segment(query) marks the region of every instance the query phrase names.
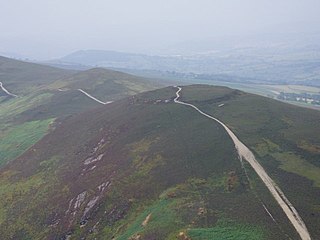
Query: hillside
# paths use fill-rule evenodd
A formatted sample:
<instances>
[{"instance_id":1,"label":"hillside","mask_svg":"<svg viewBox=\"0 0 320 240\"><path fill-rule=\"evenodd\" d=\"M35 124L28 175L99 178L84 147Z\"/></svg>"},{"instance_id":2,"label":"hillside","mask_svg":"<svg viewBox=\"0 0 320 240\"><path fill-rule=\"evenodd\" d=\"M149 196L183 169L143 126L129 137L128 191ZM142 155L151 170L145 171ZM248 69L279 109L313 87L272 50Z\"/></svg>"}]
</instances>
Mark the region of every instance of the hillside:
<instances>
[{"instance_id":1,"label":"hillside","mask_svg":"<svg viewBox=\"0 0 320 240\"><path fill-rule=\"evenodd\" d=\"M109 70L101 69L93 69L73 74L73 72L46 67L40 65L20 62L13 60L7 59L0 69L0 76L7 76L2 82L5 90L10 91L8 95L4 90L0 90L0 166L13 159L21 154L36 142L44 135L53 128L56 120L65 118L99 106L103 103L114 101L140 92L154 89L162 85L155 80L140 78L126 74ZM8 74L12 70L14 74ZM15 66L13 69L8 66Z\"/></svg>"},{"instance_id":2,"label":"hillside","mask_svg":"<svg viewBox=\"0 0 320 240\"><path fill-rule=\"evenodd\" d=\"M58 79L63 78L70 76L76 72L72 70L65 70L48 66L26 62L16 60L0 56L0 81L12 92L17 95L20 95L28 92L28 89L33 89L36 87L50 83Z\"/></svg>"},{"instance_id":3,"label":"hillside","mask_svg":"<svg viewBox=\"0 0 320 240\"><path fill-rule=\"evenodd\" d=\"M155 80L147 79L115 71L98 68L97 68L77 73L69 77L61 79L47 85L39 91L39 94L48 94L49 98L27 110L20 113L16 118L17 120L21 121L21 119L35 120L47 118L62 118L85 111L91 108L95 108L99 106L103 103L111 102L129 96L142 92L158 88L162 85Z\"/></svg>"},{"instance_id":4,"label":"hillside","mask_svg":"<svg viewBox=\"0 0 320 240\"><path fill-rule=\"evenodd\" d=\"M3 239L148 239L247 239L299 239L299 236L275 200L251 167L246 163L242 166L233 143L221 125L199 114L191 107L179 105L173 101L176 96L176 88L168 87L162 89L131 96L68 118L57 123L52 131L20 157L0 170L0 233ZM319 146L320 140L318 129L319 112L293 106L262 97L223 87L211 87L203 85L182 87L181 100L192 104L220 119L250 148L271 177L285 193L304 221L312 237L319 236L320 212L318 203L320 182Z\"/></svg>"},{"instance_id":5,"label":"hillside","mask_svg":"<svg viewBox=\"0 0 320 240\"><path fill-rule=\"evenodd\" d=\"M164 85L160 81L153 79L148 79L116 71L106 69L102 68L93 68L73 75L69 77L59 80L50 85L49 84L49 88L58 89L56 88L67 89L82 89L87 90L91 93L98 97L103 98L107 97L111 100L116 100L123 97L125 95L132 95L140 92L150 90Z\"/></svg>"}]
</instances>

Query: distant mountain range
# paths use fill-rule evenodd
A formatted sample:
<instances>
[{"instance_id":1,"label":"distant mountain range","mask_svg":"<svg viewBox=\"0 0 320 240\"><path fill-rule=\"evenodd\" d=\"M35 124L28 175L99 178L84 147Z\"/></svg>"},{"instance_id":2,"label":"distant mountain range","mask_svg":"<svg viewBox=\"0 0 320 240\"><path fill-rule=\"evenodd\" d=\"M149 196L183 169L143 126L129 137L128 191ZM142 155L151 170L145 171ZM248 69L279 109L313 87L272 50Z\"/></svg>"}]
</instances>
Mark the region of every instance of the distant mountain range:
<instances>
[{"instance_id":1,"label":"distant mountain range","mask_svg":"<svg viewBox=\"0 0 320 240\"><path fill-rule=\"evenodd\" d=\"M97 50L84 50L75 52L62 58L45 62L47 64L72 69L85 69L85 66L96 67L104 67L128 71L136 71L143 75L143 71L150 74L152 71L153 76L172 77L176 76L189 78L195 80L207 79L205 80L215 79L217 75L222 76L228 81L238 81L246 83L281 84L296 84L320 86L320 47L310 45L302 47L287 47L280 44L261 48L255 47L241 47L216 51L209 51L191 55L183 56L176 55L160 56Z\"/></svg>"}]
</instances>

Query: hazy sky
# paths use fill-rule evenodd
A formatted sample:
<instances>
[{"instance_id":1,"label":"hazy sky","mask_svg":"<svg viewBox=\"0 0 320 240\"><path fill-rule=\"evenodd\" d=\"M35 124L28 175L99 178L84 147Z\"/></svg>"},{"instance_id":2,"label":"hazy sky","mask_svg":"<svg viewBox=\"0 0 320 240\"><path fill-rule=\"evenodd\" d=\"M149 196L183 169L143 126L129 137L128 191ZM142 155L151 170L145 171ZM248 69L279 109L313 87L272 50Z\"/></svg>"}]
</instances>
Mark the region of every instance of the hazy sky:
<instances>
[{"instance_id":1,"label":"hazy sky","mask_svg":"<svg viewBox=\"0 0 320 240\"><path fill-rule=\"evenodd\" d=\"M311 30L320 30L320 0L116 0L112 1L106 0L0 0L0 52L10 52L17 53L34 58L47 58L58 57L79 49L99 49L138 52L151 52L181 42L212 39L225 35L242 35L259 32L265 29L281 31L284 25L294 31L297 25L299 31L303 30L303 24Z\"/></svg>"}]
</instances>

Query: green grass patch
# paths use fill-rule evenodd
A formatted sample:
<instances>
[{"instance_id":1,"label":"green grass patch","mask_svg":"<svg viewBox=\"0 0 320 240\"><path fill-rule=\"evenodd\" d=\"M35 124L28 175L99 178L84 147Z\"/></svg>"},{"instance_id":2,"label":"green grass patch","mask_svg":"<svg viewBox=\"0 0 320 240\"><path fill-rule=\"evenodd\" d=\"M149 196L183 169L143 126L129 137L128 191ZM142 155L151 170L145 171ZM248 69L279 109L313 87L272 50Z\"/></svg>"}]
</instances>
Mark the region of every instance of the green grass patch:
<instances>
[{"instance_id":1,"label":"green grass patch","mask_svg":"<svg viewBox=\"0 0 320 240\"><path fill-rule=\"evenodd\" d=\"M263 157L273 152L278 152L280 151L280 147L276 144L268 139L263 139L263 142L260 143L255 146L254 149L259 155Z\"/></svg>"},{"instance_id":2,"label":"green grass patch","mask_svg":"<svg viewBox=\"0 0 320 240\"><path fill-rule=\"evenodd\" d=\"M0 118L3 122L7 121L21 113L33 107L43 104L44 102L48 102L49 100L52 96L52 94L47 92L43 92L39 93L38 92L34 94L30 94L26 96L11 99L2 103L1 102L0 114Z\"/></svg>"},{"instance_id":3,"label":"green grass patch","mask_svg":"<svg viewBox=\"0 0 320 240\"><path fill-rule=\"evenodd\" d=\"M22 181L13 184L9 182L5 179L5 180L0 182L0 201L0 224L1 224L5 221L7 213L6 212L6 207L12 203L14 199L18 198L27 193L31 190L33 189L37 189L43 182L41 177L39 174L31 177Z\"/></svg>"},{"instance_id":4,"label":"green grass patch","mask_svg":"<svg viewBox=\"0 0 320 240\"><path fill-rule=\"evenodd\" d=\"M176 228L176 217L174 211L170 208L175 205L175 201L167 199L160 199L151 206L147 208L138 216L135 219L126 229L126 231L116 239L121 240L126 240L132 236L138 234L145 235L149 233L156 233L162 236L168 236L170 232L174 231ZM142 224L146 219L150 214L149 220L145 226Z\"/></svg>"},{"instance_id":5,"label":"green grass patch","mask_svg":"<svg viewBox=\"0 0 320 240\"><path fill-rule=\"evenodd\" d=\"M316 166L315 166L302 158L290 152L279 152L277 153L273 153L272 155L276 160L280 161L280 168L286 171L297 174L304 177L308 178L308 179L313 181L316 187L320 187L320 168Z\"/></svg>"},{"instance_id":6,"label":"green grass patch","mask_svg":"<svg viewBox=\"0 0 320 240\"><path fill-rule=\"evenodd\" d=\"M298 147L302 149L311 153L318 154L320 154L320 146L316 145L313 144L307 141L303 140L302 141L298 143Z\"/></svg>"},{"instance_id":7,"label":"green grass patch","mask_svg":"<svg viewBox=\"0 0 320 240\"><path fill-rule=\"evenodd\" d=\"M292 152L286 152L282 151L278 145L271 141L267 139L263 139L263 141L255 146L254 149L261 157L263 157L269 154L278 161L280 162L280 168L288 172L294 173L307 178L314 182L315 187L320 187L320 168L310 163L301 157Z\"/></svg>"},{"instance_id":8,"label":"green grass patch","mask_svg":"<svg viewBox=\"0 0 320 240\"><path fill-rule=\"evenodd\" d=\"M53 121L55 119L47 119L45 120L41 120L28 122L12 127L6 132L1 136L0 143L0 166L15 158L19 156L43 137L48 130L49 126Z\"/></svg>"},{"instance_id":9,"label":"green grass patch","mask_svg":"<svg viewBox=\"0 0 320 240\"><path fill-rule=\"evenodd\" d=\"M1 234L1 239L45 239L44 234L47 234L48 228L37 225L45 220L50 212L50 205L44 205L42 201L46 201L48 196L46 195L50 189L58 187L56 179L49 168L45 171L40 171L37 173L28 177L19 177L19 172L15 172L10 170L2 172L2 177L0 180L0 220L1 228L6 230ZM42 162L53 164L56 164L59 159L58 157L52 157L51 159ZM34 224L30 224L31 221Z\"/></svg>"},{"instance_id":10,"label":"green grass patch","mask_svg":"<svg viewBox=\"0 0 320 240\"><path fill-rule=\"evenodd\" d=\"M191 229L187 231L187 235L193 240L207 240L211 239L228 240L260 240L265 239L264 232L261 227L252 226L248 225L241 224L230 221L222 220L217 223L217 226L210 228L201 228Z\"/></svg>"}]
</instances>

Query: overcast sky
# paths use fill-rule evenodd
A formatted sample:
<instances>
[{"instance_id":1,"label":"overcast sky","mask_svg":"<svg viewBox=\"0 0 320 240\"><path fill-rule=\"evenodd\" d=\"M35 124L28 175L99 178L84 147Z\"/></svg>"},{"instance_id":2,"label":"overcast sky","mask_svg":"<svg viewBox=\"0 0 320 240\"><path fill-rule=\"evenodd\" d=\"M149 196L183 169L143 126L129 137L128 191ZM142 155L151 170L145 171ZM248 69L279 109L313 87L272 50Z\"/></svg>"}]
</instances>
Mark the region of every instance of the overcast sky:
<instances>
[{"instance_id":1,"label":"overcast sky","mask_svg":"<svg viewBox=\"0 0 320 240\"><path fill-rule=\"evenodd\" d=\"M292 31L301 31L305 27L311 31L320 30L320 0L115 0L111 1L107 0L0 0L0 52L9 52L18 53L31 58L52 58L62 56L76 50L85 49L97 49L139 52L152 52L178 43L199 40L209 40L225 35L243 35L255 33L266 30L270 31L274 30L278 32L287 27Z\"/></svg>"}]
</instances>

